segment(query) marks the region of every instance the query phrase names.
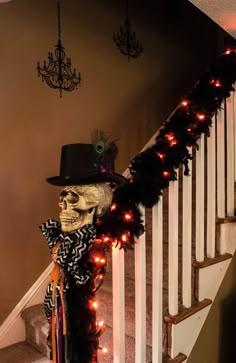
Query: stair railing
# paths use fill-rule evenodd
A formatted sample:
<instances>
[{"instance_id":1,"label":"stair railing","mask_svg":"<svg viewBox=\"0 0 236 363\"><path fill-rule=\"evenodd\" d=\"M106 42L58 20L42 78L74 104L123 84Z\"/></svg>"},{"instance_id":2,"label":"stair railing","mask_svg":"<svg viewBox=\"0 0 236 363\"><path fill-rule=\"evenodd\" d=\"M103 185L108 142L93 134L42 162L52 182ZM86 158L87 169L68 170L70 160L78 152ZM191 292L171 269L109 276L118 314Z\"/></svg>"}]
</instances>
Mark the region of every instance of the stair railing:
<instances>
[{"instance_id":1,"label":"stair railing","mask_svg":"<svg viewBox=\"0 0 236 363\"><path fill-rule=\"evenodd\" d=\"M183 307L189 309L196 300L193 283L193 261L202 262L208 259L212 259L227 252L223 243L219 247L216 243L216 220L234 215L234 184L236 180L236 97L232 91L229 97L222 104L221 108L212 119L211 136L202 135L198 142L198 152L195 147L188 148L195 158L189 162L190 176L185 176L182 170L177 171L177 180L169 183L168 197L162 196L159 201L152 209L152 350L152 363L162 363L164 353L166 353L173 358L176 353L173 349L166 347L167 352L163 352L163 315L167 308L163 304L163 287L168 289L168 302L167 313L173 316L177 315ZM145 234L140 237L135 246L135 363L146 363L146 348L147 344L146 333L146 240ZM125 294L124 251L116 248L112 252L113 288L113 337L114 363L125 363ZM168 263L163 257L163 250L165 243L167 238L168 248ZM168 276L164 276L164 264L168 264ZM163 282L168 279L168 288Z\"/></svg>"}]
</instances>

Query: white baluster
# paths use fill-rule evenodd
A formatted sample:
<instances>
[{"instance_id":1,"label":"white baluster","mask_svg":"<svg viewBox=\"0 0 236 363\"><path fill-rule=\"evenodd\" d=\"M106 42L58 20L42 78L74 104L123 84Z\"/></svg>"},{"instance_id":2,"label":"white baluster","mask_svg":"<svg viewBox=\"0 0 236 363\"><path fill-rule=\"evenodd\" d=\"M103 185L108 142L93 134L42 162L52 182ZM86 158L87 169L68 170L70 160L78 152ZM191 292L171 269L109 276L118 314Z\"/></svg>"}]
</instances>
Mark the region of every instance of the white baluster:
<instances>
[{"instance_id":1,"label":"white baluster","mask_svg":"<svg viewBox=\"0 0 236 363\"><path fill-rule=\"evenodd\" d=\"M207 223L206 227L207 231L207 257L211 258L215 257L215 234L216 212L216 149L215 126L215 116L212 120L212 124L210 137L207 138Z\"/></svg>"},{"instance_id":2,"label":"white baluster","mask_svg":"<svg viewBox=\"0 0 236 363\"><path fill-rule=\"evenodd\" d=\"M169 313L172 315L176 315L178 312L178 188L179 184L178 180L170 183L169 188L169 247L168 269L169 283L168 292L169 290ZM178 176L178 170L177 173Z\"/></svg>"},{"instance_id":3,"label":"white baluster","mask_svg":"<svg viewBox=\"0 0 236 363\"><path fill-rule=\"evenodd\" d=\"M125 290L124 271L124 250L119 250L119 248L113 248L112 253L112 271L113 293L113 359L114 363L125 363L125 299L124 288Z\"/></svg>"},{"instance_id":4,"label":"white baluster","mask_svg":"<svg viewBox=\"0 0 236 363\"><path fill-rule=\"evenodd\" d=\"M224 114L224 110L223 108L218 111L217 116L217 123L216 121L217 127L217 215L220 219L225 217L225 131L224 118L225 120ZM224 104L222 104L222 107L224 107Z\"/></svg>"},{"instance_id":5,"label":"white baluster","mask_svg":"<svg viewBox=\"0 0 236 363\"><path fill-rule=\"evenodd\" d=\"M235 92L233 92L232 96L233 100L232 105L233 123L234 133L233 141L234 147L234 179L236 183L236 99ZM234 84L234 89L236 86L236 84Z\"/></svg>"},{"instance_id":6,"label":"white baluster","mask_svg":"<svg viewBox=\"0 0 236 363\"><path fill-rule=\"evenodd\" d=\"M204 261L204 135L202 135L198 143L199 149L196 153L196 252L195 250L196 256L196 261Z\"/></svg>"},{"instance_id":7,"label":"white baluster","mask_svg":"<svg viewBox=\"0 0 236 363\"><path fill-rule=\"evenodd\" d=\"M160 197L159 201L152 209L152 362L158 363L162 363L162 332L163 310L163 268L163 197Z\"/></svg>"},{"instance_id":8,"label":"white baluster","mask_svg":"<svg viewBox=\"0 0 236 363\"><path fill-rule=\"evenodd\" d=\"M230 97L226 99L226 118L227 116L226 122L227 128L226 126L227 134L226 152L227 168L227 191L226 208L226 212L227 216L233 216L234 214L234 160L233 137L233 115L234 117L233 108L233 104L234 100L233 96L233 92L231 92Z\"/></svg>"},{"instance_id":9,"label":"white baluster","mask_svg":"<svg viewBox=\"0 0 236 363\"><path fill-rule=\"evenodd\" d=\"M146 235L144 232L138 240L135 245L135 363L144 363L146 360ZM142 209L143 215L145 215L145 211L146 210ZM145 225L145 218L144 223Z\"/></svg>"},{"instance_id":10,"label":"white baluster","mask_svg":"<svg viewBox=\"0 0 236 363\"><path fill-rule=\"evenodd\" d=\"M190 159L189 164L189 176L183 175L183 223L182 228L183 234L182 239L183 237L182 252L183 256L182 267L182 275L183 279L182 283L182 287L183 305L187 308L191 307L192 295L191 289L192 283L192 207L193 209L192 202L192 162ZM190 155L192 152L192 148L189 148Z\"/></svg>"}]
</instances>

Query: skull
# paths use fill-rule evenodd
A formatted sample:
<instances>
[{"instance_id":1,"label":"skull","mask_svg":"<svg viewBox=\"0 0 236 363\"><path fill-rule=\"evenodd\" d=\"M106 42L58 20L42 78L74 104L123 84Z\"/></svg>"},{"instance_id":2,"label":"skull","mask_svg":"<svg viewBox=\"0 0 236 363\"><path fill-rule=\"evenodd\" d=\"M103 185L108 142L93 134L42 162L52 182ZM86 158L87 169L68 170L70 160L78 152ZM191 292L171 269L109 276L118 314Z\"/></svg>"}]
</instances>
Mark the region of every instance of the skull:
<instances>
[{"instance_id":1,"label":"skull","mask_svg":"<svg viewBox=\"0 0 236 363\"><path fill-rule=\"evenodd\" d=\"M87 224L92 224L95 216L98 217L102 216L108 209L112 201L112 197L113 193L111 188L108 184L104 183L100 183L98 184L94 184L74 186L68 186L62 189L60 196L59 203L59 207L62 209L59 216L60 218L62 232L69 233L81 228Z\"/></svg>"}]
</instances>

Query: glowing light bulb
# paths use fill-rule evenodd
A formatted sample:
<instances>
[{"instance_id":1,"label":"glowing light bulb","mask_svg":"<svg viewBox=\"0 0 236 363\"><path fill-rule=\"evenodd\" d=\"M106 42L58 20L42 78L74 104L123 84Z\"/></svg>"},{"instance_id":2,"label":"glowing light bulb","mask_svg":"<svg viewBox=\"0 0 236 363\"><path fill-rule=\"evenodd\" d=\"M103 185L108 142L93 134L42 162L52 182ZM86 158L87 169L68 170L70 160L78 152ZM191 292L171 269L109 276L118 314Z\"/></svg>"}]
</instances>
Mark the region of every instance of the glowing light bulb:
<instances>
[{"instance_id":1,"label":"glowing light bulb","mask_svg":"<svg viewBox=\"0 0 236 363\"><path fill-rule=\"evenodd\" d=\"M133 216L132 217L132 213L128 212L129 213L125 213L124 217L125 221L131 221Z\"/></svg>"},{"instance_id":2,"label":"glowing light bulb","mask_svg":"<svg viewBox=\"0 0 236 363\"><path fill-rule=\"evenodd\" d=\"M105 347L104 348L103 346L102 351L105 355L108 351L109 350Z\"/></svg>"},{"instance_id":3,"label":"glowing light bulb","mask_svg":"<svg viewBox=\"0 0 236 363\"><path fill-rule=\"evenodd\" d=\"M95 257L94 260L96 263L100 262L100 258L99 257Z\"/></svg>"},{"instance_id":4,"label":"glowing light bulb","mask_svg":"<svg viewBox=\"0 0 236 363\"><path fill-rule=\"evenodd\" d=\"M98 307L98 305L97 301L93 301L92 303L92 307L96 310Z\"/></svg>"},{"instance_id":5,"label":"glowing light bulb","mask_svg":"<svg viewBox=\"0 0 236 363\"><path fill-rule=\"evenodd\" d=\"M128 237L127 234L123 233L125 234L122 234L121 238L123 242L127 242L128 241Z\"/></svg>"},{"instance_id":6,"label":"glowing light bulb","mask_svg":"<svg viewBox=\"0 0 236 363\"><path fill-rule=\"evenodd\" d=\"M215 87L221 87L222 85L220 81L221 80L216 80L215 83Z\"/></svg>"},{"instance_id":7,"label":"glowing light bulb","mask_svg":"<svg viewBox=\"0 0 236 363\"><path fill-rule=\"evenodd\" d=\"M189 101L185 100L184 99L181 103L182 106L186 107L189 103Z\"/></svg>"},{"instance_id":8,"label":"glowing light bulb","mask_svg":"<svg viewBox=\"0 0 236 363\"><path fill-rule=\"evenodd\" d=\"M105 258L101 258L103 259L100 259L100 263L105 264L106 261Z\"/></svg>"},{"instance_id":9,"label":"glowing light bulb","mask_svg":"<svg viewBox=\"0 0 236 363\"><path fill-rule=\"evenodd\" d=\"M166 138L169 142L170 146L173 146L177 144L177 141L175 137L174 133L171 132L171 133L165 135Z\"/></svg>"},{"instance_id":10,"label":"glowing light bulb","mask_svg":"<svg viewBox=\"0 0 236 363\"><path fill-rule=\"evenodd\" d=\"M113 203L110 207L111 211L112 211L116 210L117 206L117 204Z\"/></svg>"},{"instance_id":11,"label":"glowing light bulb","mask_svg":"<svg viewBox=\"0 0 236 363\"><path fill-rule=\"evenodd\" d=\"M162 160L165 158L165 154L160 152L158 152L156 153L158 157Z\"/></svg>"},{"instance_id":12,"label":"glowing light bulb","mask_svg":"<svg viewBox=\"0 0 236 363\"><path fill-rule=\"evenodd\" d=\"M173 146L177 144L177 143L176 139L174 139L170 141L170 146Z\"/></svg>"},{"instance_id":13,"label":"glowing light bulb","mask_svg":"<svg viewBox=\"0 0 236 363\"><path fill-rule=\"evenodd\" d=\"M104 325L104 321L102 320L98 322L98 326L101 327L105 326Z\"/></svg>"},{"instance_id":14,"label":"glowing light bulb","mask_svg":"<svg viewBox=\"0 0 236 363\"><path fill-rule=\"evenodd\" d=\"M166 137L168 141L170 141L174 139L175 139L175 135L172 133L168 133L170 134L166 134L165 137Z\"/></svg>"},{"instance_id":15,"label":"glowing light bulb","mask_svg":"<svg viewBox=\"0 0 236 363\"><path fill-rule=\"evenodd\" d=\"M206 116L203 114L198 113L197 116L197 118L201 121L205 120Z\"/></svg>"},{"instance_id":16,"label":"glowing light bulb","mask_svg":"<svg viewBox=\"0 0 236 363\"><path fill-rule=\"evenodd\" d=\"M230 49L227 49L224 54L228 55L232 52L231 51Z\"/></svg>"},{"instance_id":17,"label":"glowing light bulb","mask_svg":"<svg viewBox=\"0 0 236 363\"><path fill-rule=\"evenodd\" d=\"M168 171L163 171L163 176L165 177L169 177L170 176L170 172Z\"/></svg>"},{"instance_id":18,"label":"glowing light bulb","mask_svg":"<svg viewBox=\"0 0 236 363\"><path fill-rule=\"evenodd\" d=\"M106 236L103 238L104 242L108 242L110 239L110 238Z\"/></svg>"}]
</instances>

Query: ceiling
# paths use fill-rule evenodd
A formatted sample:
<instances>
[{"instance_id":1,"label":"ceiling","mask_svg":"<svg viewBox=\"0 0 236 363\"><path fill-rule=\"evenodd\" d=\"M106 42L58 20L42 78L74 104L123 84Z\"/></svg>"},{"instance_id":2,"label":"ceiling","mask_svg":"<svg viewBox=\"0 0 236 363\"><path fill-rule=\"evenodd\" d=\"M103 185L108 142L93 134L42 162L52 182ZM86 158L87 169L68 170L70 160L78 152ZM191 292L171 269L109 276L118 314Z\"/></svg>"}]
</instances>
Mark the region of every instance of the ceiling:
<instances>
[{"instance_id":1,"label":"ceiling","mask_svg":"<svg viewBox=\"0 0 236 363\"><path fill-rule=\"evenodd\" d=\"M188 0L192 3L219 25L227 32L236 39L236 0Z\"/></svg>"}]
</instances>

